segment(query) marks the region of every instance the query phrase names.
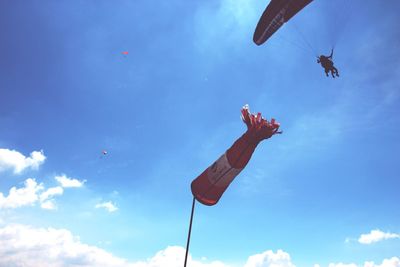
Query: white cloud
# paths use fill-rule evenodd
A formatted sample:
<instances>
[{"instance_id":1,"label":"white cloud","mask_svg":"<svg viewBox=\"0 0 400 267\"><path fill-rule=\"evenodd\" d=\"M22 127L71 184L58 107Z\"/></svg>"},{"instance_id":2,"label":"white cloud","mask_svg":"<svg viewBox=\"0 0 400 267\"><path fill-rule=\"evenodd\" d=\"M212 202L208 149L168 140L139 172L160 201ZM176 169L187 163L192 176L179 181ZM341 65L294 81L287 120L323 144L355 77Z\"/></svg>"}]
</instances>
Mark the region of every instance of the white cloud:
<instances>
[{"instance_id":1,"label":"white cloud","mask_svg":"<svg viewBox=\"0 0 400 267\"><path fill-rule=\"evenodd\" d=\"M327 266L330 267L357 267L357 265L353 263L349 264L339 263L331 263Z\"/></svg>"},{"instance_id":2,"label":"white cloud","mask_svg":"<svg viewBox=\"0 0 400 267\"><path fill-rule=\"evenodd\" d=\"M58 195L62 195L64 191L63 188L58 186L59 187L55 187L47 189L46 191L40 194L39 199L41 203L41 208L49 210L53 210L57 209L57 207L53 198L53 197Z\"/></svg>"},{"instance_id":3,"label":"white cloud","mask_svg":"<svg viewBox=\"0 0 400 267\"><path fill-rule=\"evenodd\" d=\"M36 182L35 179L29 178L24 182L24 187L17 189L16 187L12 187L9 192L9 194L6 198L0 191L0 208L17 208L22 206L33 205L39 200L38 193L39 191L43 190L43 185Z\"/></svg>"},{"instance_id":4,"label":"white cloud","mask_svg":"<svg viewBox=\"0 0 400 267\"><path fill-rule=\"evenodd\" d=\"M88 245L81 242L78 237L72 235L70 231L64 229L44 228L34 228L22 225L9 225L0 229L0 266L18 267L22 266L27 267L89 267L171 267L182 266L184 261L185 249L177 246L172 246L168 247L164 250L157 252L155 256L145 261L131 263L124 259L117 257L106 251L97 247ZM192 267L229 267L218 261L207 263L193 260L189 254L188 261L188 265Z\"/></svg>"},{"instance_id":5,"label":"white cloud","mask_svg":"<svg viewBox=\"0 0 400 267\"><path fill-rule=\"evenodd\" d=\"M62 195L63 193L63 188L61 187L53 187L48 189L44 192L40 194L40 201L42 202L54 196L58 195Z\"/></svg>"},{"instance_id":6,"label":"white cloud","mask_svg":"<svg viewBox=\"0 0 400 267\"><path fill-rule=\"evenodd\" d=\"M63 175L59 176L55 176L55 179L60 183L62 187L67 188L73 187L77 188L78 187L82 187L86 180L80 181L78 179L72 178L67 177L64 173Z\"/></svg>"},{"instance_id":7,"label":"white cloud","mask_svg":"<svg viewBox=\"0 0 400 267\"><path fill-rule=\"evenodd\" d=\"M389 259L384 259L382 263L379 265L374 264L374 262L366 262L364 265L364 267L400 267L400 259L397 257L393 257Z\"/></svg>"},{"instance_id":8,"label":"white cloud","mask_svg":"<svg viewBox=\"0 0 400 267\"><path fill-rule=\"evenodd\" d=\"M155 256L151 258L146 261L138 262L133 265L135 267L170 267L183 266L185 254L185 248L177 246L170 246L163 250L157 252ZM204 263L197 261L193 260L190 254L188 256L188 266L195 267L227 267L229 266L219 261L213 261L209 263Z\"/></svg>"},{"instance_id":9,"label":"white cloud","mask_svg":"<svg viewBox=\"0 0 400 267\"><path fill-rule=\"evenodd\" d=\"M52 210L56 210L57 208L56 204L55 204L54 200L47 200L43 202L42 202L40 206L41 206L42 209Z\"/></svg>"},{"instance_id":10,"label":"white cloud","mask_svg":"<svg viewBox=\"0 0 400 267\"><path fill-rule=\"evenodd\" d=\"M400 267L400 259L396 257L393 257L389 259L384 259L381 264L376 264L373 262L366 262L362 265L360 266L366 267ZM357 267L360 265L358 265L354 263L347 264L341 263L331 263L330 262L329 267Z\"/></svg>"},{"instance_id":11,"label":"white cloud","mask_svg":"<svg viewBox=\"0 0 400 267\"><path fill-rule=\"evenodd\" d=\"M26 157L18 151L0 148L0 172L11 169L15 173L13 174L18 174L25 170L25 169L30 168L36 170L40 165L44 163L46 157L43 153L43 151L35 151L31 152L29 157Z\"/></svg>"},{"instance_id":12,"label":"white cloud","mask_svg":"<svg viewBox=\"0 0 400 267\"><path fill-rule=\"evenodd\" d=\"M96 204L95 208L103 208L105 209L109 212L113 212L117 210L119 209L113 204L113 203L109 201L110 202L105 202L97 204Z\"/></svg>"},{"instance_id":13,"label":"white cloud","mask_svg":"<svg viewBox=\"0 0 400 267\"><path fill-rule=\"evenodd\" d=\"M133 266L128 264L125 260L115 257L111 254L99 248L81 243L78 237L74 237L68 230L63 229L43 228L35 229L28 226L18 225L11 225L0 229L0 266L19 267L19 266L30 267L71 267L75 266L122 267Z\"/></svg>"},{"instance_id":14,"label":"white cloud","mask_svg":"<svg viewBox=\"0 0 400 267\"><path fill-rule=\"evenodd\" d=\"M152 257L146 260L135 262L129 262L125 259L117 257L106 251L97 247L82 243L79 238L66 229L42 228L34 228L30 226L22 225L8 225L0 228L0 266L17 267L35 267L39 266L44 267L141 267L174 267L183 265L185 253L185 248L177 246L169 246L165 249L158 252ZM275 252L269 250L259 254L250 256L243 267L296 267L292 262L289 254L281 250ZM188 266L195 267L228 267L230 266L220 261L214 261L206 262L204 258L195 261L189 253L188 258ZM384 259L380 265L373 262L365 262L363 267L400 267L400 259L396 257L388 259ZM328 267L358 267L353 263L348 264L340 263L330 263ZM313 267L321 267L318 263Z\"/></svg>"},{"instance_id":15,"label":"white cloud","mask_svg":"<svg viewBox=\"0 0 400 267\"><path fill-rule=\"evenodd\" d=\"M371 231L371 232L367 234L363 234L359 237L358 242L362 244L370 244L384 240L388 239L399 238L400 238L400 235L398 234L387 232L388 233L383 232L378 229L374 230Z\"/></svg>"},{"instance_id":16,"label":"white cloud","mask_svg":"<svg viewBox=\"0 0 400 267\"><path fill-rule=\"evenodd\" d=\"M24 182L24 186L20 188L12 187L9 191L8 196L4 196L0 191L0 209L5 208L18 208L24 206L32 206L39 202L41 208L49 210L53 210L57 209L54 197L62 195L64 191L63 187L59 186L54 187L46 189L42 183L38 184L35 179L29 178Z\"/></svg>"},{"instance_id":17,"label":"white cloud","mask_svg":"<svg viewBox=\"0 0 400 267\"><path fill-rule=\"evenodd\" d=\"M295 267L295 266L291 261L290 255L282 250L278 250L275 254L273 251L269 250L259 254L257 254L249 257L244 267Z\"/></svg>"}]
</instances>

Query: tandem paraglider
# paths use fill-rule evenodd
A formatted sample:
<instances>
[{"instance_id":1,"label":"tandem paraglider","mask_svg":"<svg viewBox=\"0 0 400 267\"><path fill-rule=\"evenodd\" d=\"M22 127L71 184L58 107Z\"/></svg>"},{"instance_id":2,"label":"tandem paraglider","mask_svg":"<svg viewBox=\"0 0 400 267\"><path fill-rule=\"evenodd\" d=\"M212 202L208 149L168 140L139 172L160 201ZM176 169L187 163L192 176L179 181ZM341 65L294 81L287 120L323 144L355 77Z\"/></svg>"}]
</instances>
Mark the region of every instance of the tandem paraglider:
<instances>
[{"instance_id":1,"label":"tandem paraglider","mask_svg":"<svg viewBox=\"0 0 400 267\"><path fill-rule=\"evenodd\" d=\"M259 46L263 44L268 40L285 24L301 11L314 0L271 0L262 14L258 22L253 35L253 40L255 44ZM339 77L339 73L333 62L333 51L339 38L338 34L334 34L331 43L332 50L330 56L320 55L309 40L307 40L306 35L301 32L295 25L295 22L290 22L301 37L303 42L303 46L292 41L291 43L302 49L313 53L317 58L317 62L324 68L326 76L329 77L329 72L333 78ZM345 17L344 14L350 15L352 10L346 5L344 5L341 1L335 2L340 10L339 17ZM343 19L345 23L349 19Z\"/></svg>"},{"instance_id":2,"label":"tandem paraglider","mask_svg":"<svg viewBox=\"0 0 400 267\"><path fill-rule=\"evenodd\" d=\"M332 48L331 53L329 56L320 55L317 59L317 63L320 63L321 65L324 69L327 77L329 76L329 71L334 79L335 77L339 77L339 75L338 71L336 67L334 67L333 58L333 50Z\"/></svg>"}]
</instances>

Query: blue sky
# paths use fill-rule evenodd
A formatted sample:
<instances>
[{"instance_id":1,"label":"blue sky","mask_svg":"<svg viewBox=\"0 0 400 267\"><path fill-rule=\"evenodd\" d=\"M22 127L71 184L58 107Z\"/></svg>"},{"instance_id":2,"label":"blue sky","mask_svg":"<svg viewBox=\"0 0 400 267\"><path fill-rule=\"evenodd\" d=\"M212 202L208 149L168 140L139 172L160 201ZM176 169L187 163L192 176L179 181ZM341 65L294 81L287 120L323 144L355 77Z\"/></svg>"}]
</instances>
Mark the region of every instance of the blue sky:
<instances>
[{"instance_id":1,"label":"blue sky","mask_svg":"<svg viewBox=\"0 0 400 267\"><path fill-rule=\"evenodd\" d=\"M246 129L240 118L240 108L247 103L252 111L261 111L266 118L276 117L284 133L260 144L247 167L234 181L215 207L196 206L190 251L193 266L331 266L363 266L372 261L378 266L400 266L399 166L398 161L400 123L400 35L399 1L315 0L261 47L251 42L254 28L268 1L244 0L193 1L171 0L166 2L136 1L5 1L0 1L0 101L0 241L0 253L4 266L76 266L172 266L175 255L183 256L191 205L190 183L228 148ZM327 78L316 61L315 54L328 54L335 43L334 61L341 75L338 79ZM38 262L25 258L40 247L40 240L47 240L43 246L64 252L51 258L45 253L34 254ZM79 258L72 251L80 250Z\"/></svg>"}]
</instances>

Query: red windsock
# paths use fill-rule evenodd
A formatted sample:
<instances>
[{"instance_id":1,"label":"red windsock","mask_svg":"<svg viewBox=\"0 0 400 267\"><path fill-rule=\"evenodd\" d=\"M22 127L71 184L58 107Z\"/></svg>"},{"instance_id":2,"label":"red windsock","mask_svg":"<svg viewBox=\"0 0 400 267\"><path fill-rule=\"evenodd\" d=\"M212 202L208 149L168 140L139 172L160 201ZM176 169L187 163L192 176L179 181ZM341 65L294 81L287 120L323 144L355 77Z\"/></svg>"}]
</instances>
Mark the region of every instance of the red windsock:
<instances>
[{"instance_id":1,"label":"red windsock","mask_svg":"<svg viewBox=\"0 0 400 267\"><path fill-rule=\"evenodd\" d=\"M278 131L280 125L273 119L269 122L261 116L261 113L255 114L250 114L248 105L246 105L241 109L242 119L247 124L247 131L217 160L194 180L192 181L191 186L192 193L197 200L203 204L211 206L217 203L226 189L236 176L244 169L251 157L256 147L262 140L270 138L275 134L282 133Z\"/></svg>"}]
</instances>

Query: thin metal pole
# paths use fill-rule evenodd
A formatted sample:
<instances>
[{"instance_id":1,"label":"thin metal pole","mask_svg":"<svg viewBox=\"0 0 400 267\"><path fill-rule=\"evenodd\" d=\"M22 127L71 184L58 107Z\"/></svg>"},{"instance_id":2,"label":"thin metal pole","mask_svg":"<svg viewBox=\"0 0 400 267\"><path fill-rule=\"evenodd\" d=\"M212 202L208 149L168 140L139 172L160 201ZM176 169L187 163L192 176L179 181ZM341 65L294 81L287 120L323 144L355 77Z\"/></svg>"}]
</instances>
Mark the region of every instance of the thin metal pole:
<instances>
[{"instance_id":1,"label":"thin metal pole","mask_svg":"<svg viewBox=\"0 0 400 267\"><path fill-rule=\"evenodd\" d=\"M188 236L187 240L186 251L185 258L184 267L186 267L188 254L189 248L190 239L191 235L192 222L193 218L195 203L195 199L193 196L193 199L191 213L189 228Z\"/></svg>"}]
</instances>

